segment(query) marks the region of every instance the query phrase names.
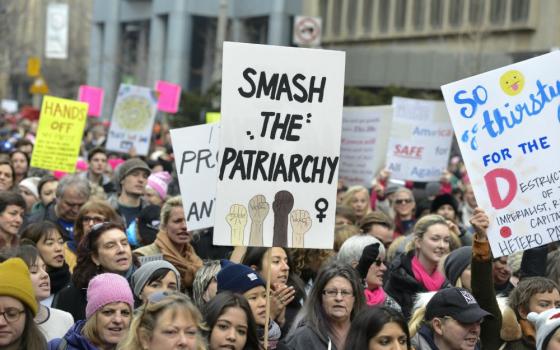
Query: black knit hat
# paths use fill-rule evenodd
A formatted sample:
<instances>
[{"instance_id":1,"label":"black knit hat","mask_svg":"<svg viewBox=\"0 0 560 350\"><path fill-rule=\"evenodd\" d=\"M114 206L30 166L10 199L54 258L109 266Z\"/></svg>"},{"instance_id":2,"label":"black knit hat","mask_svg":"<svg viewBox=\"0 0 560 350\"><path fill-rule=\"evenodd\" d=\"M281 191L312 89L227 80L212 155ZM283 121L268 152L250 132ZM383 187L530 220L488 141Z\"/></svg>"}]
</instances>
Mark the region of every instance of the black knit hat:
<instances>
[{"instance_id":1,"label":"black knit hat","mask_svg":"<svg viewBox=\"0 0 560 350\"><path fill-rule=\"evenodd\" d=\"M457 200L450 194L442 194L437 196L436 196L432 202L431 208L431 212L434 213L442 206L446 204L448 204L452 206L456 215L460 214L459 213Z\"/></svg>"},{"instance_id":2,"label":"black knit hat","mask_svg":"<svg viewBox=\"0 0 560 350\"><path fill-rule=\"evenodd\" d=\"M218 273L216 277L217 283L217 289L218 293L225 291L229 291L242 294L256 287L261 286L266 287L265 283L256 272L246 265L234 263L228 260L222 259L221 264L222 269Z\"/></svg>"},{"instance_id":3,"label":"black knit hat","mask_svg":"<svg viewBox=\"0 0 560 350\"><path fill-rule=\"evenodd\" d=\"M358 264L356 268L362 278L365 278L370 267L373 262L378 258L380 245L379 243L374 243L369 245L364 248Z\"/></svg>"},{"instance_id":4,"label":"black knit hat","mask_svg":"<svg viewBox=\"0 0 560 350\"><path fill-rule=\"evenodd\" d=\"M457 249L450 253L446 259L444 264L444 268L445 274L447 278L452 285L455 285L456 281L458 280L465 269L471 264L472 250L472 246L466 246Z\"/></svg>"}]
</instances>

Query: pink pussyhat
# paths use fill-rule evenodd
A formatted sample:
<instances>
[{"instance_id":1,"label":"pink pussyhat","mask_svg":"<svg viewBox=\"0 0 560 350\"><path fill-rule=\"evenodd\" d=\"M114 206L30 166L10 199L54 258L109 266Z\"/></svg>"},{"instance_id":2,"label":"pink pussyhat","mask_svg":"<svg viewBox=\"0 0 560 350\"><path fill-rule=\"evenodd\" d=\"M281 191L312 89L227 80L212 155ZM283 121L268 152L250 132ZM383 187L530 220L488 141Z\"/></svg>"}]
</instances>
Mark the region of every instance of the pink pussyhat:
<instances>
[{"instance_id":1,"label":"pink pussyhat","mask_svg":"<svg viewBox=\"0 0 560 350\"><path fill-rule=\"evenodd\" d=\"M76 170L78 170L80 172L84 172L88 170L88 163L82 159L78 159L78 160L76 164Z\"/></svg>"},{"instance_id":2,"label":"pink pussyhat","mask_svg":"<svg viewBox=\"0 0 560 350\"><path fill-rule=\"evenodd\" d=\"M123 159L119 158L112 158L107 160L108 163L111 167L114 170L116 167L125 162Z\"/></svg>"},{"instance_id":3,"label":"pink pussyhat","mask_svg":"<svg viewBox=\"0 0 560 350\"><path fill-rule=\"evenodd\" d=\"M171 175L167 171L158 172L154 173L149 176L147 186L151 188L156 191L161 199L164 200L167 195L168 186L172 179Z\"/></svg>"}]
</instances>

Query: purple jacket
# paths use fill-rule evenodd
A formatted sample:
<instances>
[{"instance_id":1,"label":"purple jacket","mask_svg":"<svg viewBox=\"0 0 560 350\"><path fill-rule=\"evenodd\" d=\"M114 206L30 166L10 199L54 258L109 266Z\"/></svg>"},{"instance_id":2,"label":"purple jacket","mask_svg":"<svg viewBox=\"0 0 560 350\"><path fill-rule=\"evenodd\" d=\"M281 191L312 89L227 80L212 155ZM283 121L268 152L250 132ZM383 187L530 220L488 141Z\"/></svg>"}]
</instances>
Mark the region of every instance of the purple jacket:
<instances>
[{"instance_id":1,"label":"purple jacket","mask_svg":"<svg viewBox=\"0 0 560 350\"><path fill-rule=\"evenodd\" d=\"M99 349L92 344L81 334L81 330L85 323L85 320L80 320L73 325L68 331L63 338L53 339L48 344L48 350L97 350ZM66 339L66 345L62 344L61 345L62 339Z\"/></svg>"}]
</instances>

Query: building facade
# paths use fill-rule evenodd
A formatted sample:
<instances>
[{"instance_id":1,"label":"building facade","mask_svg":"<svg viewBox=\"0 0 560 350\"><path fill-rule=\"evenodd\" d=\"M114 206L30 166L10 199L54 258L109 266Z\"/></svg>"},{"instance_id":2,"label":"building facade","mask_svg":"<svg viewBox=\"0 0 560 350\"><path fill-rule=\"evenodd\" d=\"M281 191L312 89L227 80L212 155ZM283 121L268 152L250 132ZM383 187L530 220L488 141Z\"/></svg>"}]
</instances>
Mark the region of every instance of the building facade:
<instances>
[{"instance_id":1,"label":"building facade","mask_svg":"<svg viewBox=\"0 0 560 350\"><path fill-rule=\"evenodd\" d=\"M103 87L105 91L104 115L108 118L120 82L127 82L145 86L154 86L155 81L161 79L180 84L186 90L207 90L215 80L214 68L216 56L221 58L220 45L216 45L216 36L222 32L218 30L220 16L225 19L224 39L233 41L281 45L290 45L293 16L301 13L301 0L234 0L95 0L93 7L90 58L88 74L88 84Z\"/></svg>"}]
</instances>

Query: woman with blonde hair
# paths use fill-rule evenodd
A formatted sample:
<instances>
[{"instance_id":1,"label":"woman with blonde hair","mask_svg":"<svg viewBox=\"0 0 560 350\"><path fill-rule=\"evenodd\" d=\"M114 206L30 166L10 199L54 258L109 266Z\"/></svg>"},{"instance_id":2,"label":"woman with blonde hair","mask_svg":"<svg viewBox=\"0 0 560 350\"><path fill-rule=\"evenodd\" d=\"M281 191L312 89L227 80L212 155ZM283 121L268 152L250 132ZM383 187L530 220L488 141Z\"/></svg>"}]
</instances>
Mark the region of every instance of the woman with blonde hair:
<instances>
[{"instance_id":1,"label":"woman with blonde hair","mask_svg":"<svg viewBox=\"0 0 560 350\"><path fill-rule=\"evenodd\" d=\"M205 350L206 346L201 331L204 330L201 314L187 296L177 293L160 292L152 295L148 302L134 318L127 336L119 346L118 350L172 350L177 348L193 350Z\"/></svg>"},{"instance_id":2,"label":"woman with blonde hair","mask_svg":"<svg viewBox=\"0 0 560 350\"><path fill-rule=\"evenodd\" d=\"M342 198L341 204L352 208L356 217L357 221L361 220L366 214L372 211L370 200L370 196L369 192L367 188L363 186L352 186L345 193Z\"/></svg>"}]
</instances>

